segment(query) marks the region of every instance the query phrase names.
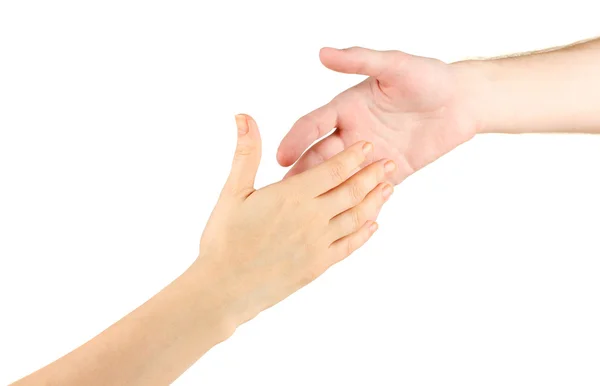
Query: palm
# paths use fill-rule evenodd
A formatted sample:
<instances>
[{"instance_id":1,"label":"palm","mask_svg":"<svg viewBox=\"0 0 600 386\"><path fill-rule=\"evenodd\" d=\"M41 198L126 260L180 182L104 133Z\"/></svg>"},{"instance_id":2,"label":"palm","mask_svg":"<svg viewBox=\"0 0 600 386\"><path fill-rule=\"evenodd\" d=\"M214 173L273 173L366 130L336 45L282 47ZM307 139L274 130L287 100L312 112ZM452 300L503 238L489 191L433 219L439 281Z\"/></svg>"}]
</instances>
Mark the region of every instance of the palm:
<instances>
[{"instance_id":1,"label":"palm","mask_svg":"<svg viewBox=\"0 0 600 386\"><path fill-rule=\"evenodd\" d=\"M288 174L292 175L301 172L329 158L345 148L360 140L370 141L375 145L374 159L391 158L399 166L392 182L398 183L411 174L471 138L475 134L476 122L469 112L468 106L451 67L434 59L409 57L412 62L397 64L393 61L382 70L369 68L370 64L360 63L361 69L376 71L377 77L373 76L340 94L329 103L300 119L282 143L278 157L283 166L298 159L298 148L306 147L333 128L338 128L333 134L314 145L299 160ZM347 63L326 63L329 68L338 69ZM378 53L390 56L394 53Z\"/></svg>"}]
</instances>

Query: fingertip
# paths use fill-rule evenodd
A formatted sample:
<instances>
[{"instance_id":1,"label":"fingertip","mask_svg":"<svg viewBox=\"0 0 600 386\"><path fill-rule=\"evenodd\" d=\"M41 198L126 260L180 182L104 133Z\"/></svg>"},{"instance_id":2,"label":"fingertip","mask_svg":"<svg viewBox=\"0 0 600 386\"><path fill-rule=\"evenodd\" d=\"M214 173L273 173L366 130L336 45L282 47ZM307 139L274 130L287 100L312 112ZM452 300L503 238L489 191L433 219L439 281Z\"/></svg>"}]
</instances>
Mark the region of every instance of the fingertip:
<instances>
[{"instance_id":1,"label":"fingertip","mask_svg":"<svg viewBox=\"0 0 600 386\"><path fill-rule=\"evenodd\" d=\"M387 183L383 185L382 191L382 195L384 202L388 201L391 196L392 195L394 190L392 185Z\"/></svg>"},{"instance_id":2,"label":"fingertip","mask_svg":"<svg viewBox=\"0 0 600 386\"><path fill-rule=\"evenodd\" d=\"M282 151L280 147L277 151L276 155L276 159L279 165L283 167L286 167L285 163L285 159Z\"/></svg>"},{"instance_id":3,"label":"fingertip","mask_svg":"<svg viewBox=\"0 0 600 386\"><path fill-rule=\"evenodd\" d=\"M249 131L255 140L261 140L261 137L259 129L257 124L253 117L247 115L247 119L249 127Z\"/></svg>"},{"instance_id":4,"label":"fingertip","mask_svg":"<svg viewBox=\"0 0 600 386\"><path fill-rule=\"evenodd\" d=\"M373 151L374 147L372 143L368 142L362 142L362 149L363 153L365 156L366 157Z\"/></svg>"},{"instance_id":5,"label":"fingertip","mask_svg":"<svg viewBox=\"0 0 600 386\"><path fill-rule=\"evenodd\" d=\"M377 223L376 222L372 222L368 225L368 229L371 236L372 235L377 231L379 227Z\"/></svg>"},{"instance_id":6,"label":"fingertip","mask_svg":"<svg viewBox=\"0 0 600 386\"><path fill-rule=\"evenodd\" d=\"M236 114L235 117L236 124L238 131L238 135L243 135L247 134L249 130L248 117L246 114Z\"/></svg>"},{"instance_id":7,"label":"fingertip","mask_svg":"<svg viewBox=\"0 0 600 386\"><path fill-rule=\"evenodd\" d=\"M336 54L342 50L338 50L340 49L329 47L323 47L322 49L321 47L319 54L319 58L322 63L327 66L327 65L331 60L332 56Z\"/></svg>"},{"instance_id":8,"label":"fingertip","mask_svg":"<svg viewBox=\"0 0 600 386\"><path fill-rule=\"evenodd\" d=\"M247 114L244 114L249 125L255 128L257 127L257 124L253 117Z\"/></svg>"},{"instance_id":9,"label":"fingertip","mask_svg":"<svg viewBox=\"0 0 600 386\"><path fill-rule=\"evenodd\" d=\"M331 47L325 46L327 47L322 47L320 50L320 55L322 54L326 54L330 52L333 52L340 51L336 48Z\"/></svg>"},{"instance_id":10,"label":"fingertip","mask_svg":"<svg viewBox=\"0 0 600 386\"><path fill-rule=\"evenodd\" d=\"M390 160L385 162L384 167L385 172L387 175L391 175L397 168L397 167L394 161Z\"/></svg>"},{"instance_id":11,"label":"fingertip","mask_svg":"<svg viewBox=\"0 0 600 386\"><path fill-rule=\"evenodd\" d=\"M282 144L278 150L277 153L276 157L279 164L283 167L288 167L292 165L295 161L292 156L291 158L284 148L283 149L284 144L282 142Z\"/></svg>"},{"instance_id":12,"label":"fingertip","mask_svg":"<svg viewBox=\"0 0 600 386\"><path fill-rule=\"evenodd\" d=\"M362 140L357 142L356 142L346 149L345 152L352 153L357 153L361 159L361 164L358 168L362 169L362 162L367 161L373 152L374 151L374 147L372 143L367 141Z\"/></svg>"}]
</instances>

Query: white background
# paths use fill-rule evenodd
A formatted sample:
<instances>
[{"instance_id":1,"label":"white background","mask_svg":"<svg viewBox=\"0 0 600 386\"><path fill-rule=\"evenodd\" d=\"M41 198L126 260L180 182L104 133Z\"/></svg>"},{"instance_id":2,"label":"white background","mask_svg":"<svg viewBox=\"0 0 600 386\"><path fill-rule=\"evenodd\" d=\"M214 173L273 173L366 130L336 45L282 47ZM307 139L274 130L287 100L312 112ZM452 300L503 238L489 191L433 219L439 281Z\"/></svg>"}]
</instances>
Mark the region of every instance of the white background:
<instances>
[{"instance_id":1,"label":"white background","mask_svg":"<svg viewBox=\"0 0 600 386\"><path fill-rule=\"evenodd\" d=\"M260 186L279 180L286 171L275 162L276 146L295 120L359 81L362 77L336 74L322 67L317 57L321 46L397 49L450 61L471 57L496 55L560 45L599 34L593 1L536 2L532 1L321 1L315 2L205 1L4 1L0 2L0 385L16 380L82 344L153 295L183 271L195 258L201 231L229 169L235 138L234 113L245 112L256 117L264 138L264 158L258 181ZM175 383L179 385L590 385L600 384L600 222L600 137L548 135L507 136L489 135L476 138L402 183L380 217L380 230L370 244L306 288L239 329L231 339L213 349Z\"/></svg>"}]
</instances>

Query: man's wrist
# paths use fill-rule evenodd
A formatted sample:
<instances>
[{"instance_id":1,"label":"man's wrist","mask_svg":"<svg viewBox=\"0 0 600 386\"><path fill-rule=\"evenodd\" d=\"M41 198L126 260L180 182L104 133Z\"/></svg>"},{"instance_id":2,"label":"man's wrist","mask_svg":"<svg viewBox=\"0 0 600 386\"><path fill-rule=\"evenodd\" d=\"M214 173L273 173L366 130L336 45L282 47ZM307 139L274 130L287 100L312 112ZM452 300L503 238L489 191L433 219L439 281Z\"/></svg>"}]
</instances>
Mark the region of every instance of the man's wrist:
<instances>
[{"instance_id":1,"label":"man's wrist","mask_svg":"<svg viewBox=\"0 0 600 386\"><path fill-rule=\"evenodd\" d=\"M501 115L496 110L500 109L494 101L494 84L499 75L500 69L497 63L493 61L475 60L467 60L450 64L454 71L457 77L457 83L465 103L476 123L476 134L496 132L499 125L496 118Z\"/></svg>"},{"instance_id":2,"label":"man's wrist","mask_svg":"<svg viewBox=\"0 0 600 386\"><path fill-rule=\"evenodd\" d=\"M600 39L591 42L537 52L487 60L477 60L457 62L451 65L457 75L457 87L462 94L460 96L478 123L477 133L599 133L600 119L597 113L600 96L600 80L597 70L600 59Z\"/></svg>"}]
</instances>

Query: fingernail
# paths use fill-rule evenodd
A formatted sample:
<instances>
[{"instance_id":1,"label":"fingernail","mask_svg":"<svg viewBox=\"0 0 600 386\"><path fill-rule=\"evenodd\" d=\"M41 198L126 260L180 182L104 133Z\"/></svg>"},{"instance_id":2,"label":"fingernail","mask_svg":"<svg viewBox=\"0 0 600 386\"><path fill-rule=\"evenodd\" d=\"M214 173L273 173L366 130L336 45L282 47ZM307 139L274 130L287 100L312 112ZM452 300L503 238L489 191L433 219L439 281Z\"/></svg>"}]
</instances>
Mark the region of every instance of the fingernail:
<instances>
[{"instance_id":1,"label":"fingernail","mask_svg":"<svg viewBox=\"0 0 600 386\"><path fill-rule=\"evenodd\" d=\"M373 149L373 145L370 143L368 142L364 144L362 149L364 154L364 155L368 155Z\"/></svg>"},{"instance_id":2,"label":"fingernail","mask_svg":"<svg viewBox=\"0 0 600 386\"><path fill-rule=\"evenodd\" d=\"M391 173L392 172L396 169L396 166L394 162L393 161L389 161L384 164L384 169L387 174Z\"/></svg>"},{"instance_id":3,"label":"fingernail","mask_svg":"<svg viewBox=\"0 0 600 386\"><path fill-rule=\"evenodd\" d=\"M387 201L392 194L393 193L393 189L391 185L387 185L383 188L382 195L384 200Z\"/></svg>"},{"instance_id":4,"label":"fingernail","mask_svg":"<svg viewBox=\"0 0 600 386\"><path fill-rule=\"evenodd\" d=\"M378 224L374 222L375 223L372 223L369 227L369 229L372 235L374 233L378 230Z\"/></svg>"},{"instance_id":5,"label":"fingernail","mask_svg":"<svg viewBox=\"0 0 600 386\"><path fill-rule=\"evenodd\" d=\"M239 114L235 116L236 123L238 130L238 134L240 135L244 135L248 133L249 129L248 122L246 116L242 114Z\"/></svg>"}]
</instances>

